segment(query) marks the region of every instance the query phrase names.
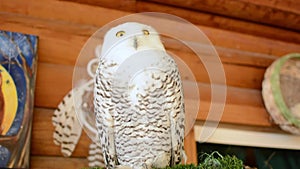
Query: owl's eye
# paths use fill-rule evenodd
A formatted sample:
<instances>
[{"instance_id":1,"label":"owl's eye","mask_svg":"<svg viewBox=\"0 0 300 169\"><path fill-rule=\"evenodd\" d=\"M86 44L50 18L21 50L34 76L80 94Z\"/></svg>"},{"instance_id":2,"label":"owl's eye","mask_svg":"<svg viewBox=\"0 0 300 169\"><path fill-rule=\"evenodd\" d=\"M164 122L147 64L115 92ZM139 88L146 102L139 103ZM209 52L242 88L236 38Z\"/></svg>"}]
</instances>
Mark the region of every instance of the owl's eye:
<instances>
[{"instance_id":1,"label":"owl's eye","mask_svg":"<svg viewBox=\"0 0 300 169\"><path fill-rule=\"evenodd\" d=\"M144 35L149 35L151 33L147 30L142 30Z\"/></svg>"},{"instance_id":2,"label":"owl's eye","mask_svg":"<svg viewBox=\"0 0 300 169\"><path fill-rule=\"evenodd\" d=\"M121 37L125 35L125 31L120 31L116 33L116 37Z\"/></svg>"}]
</instances>

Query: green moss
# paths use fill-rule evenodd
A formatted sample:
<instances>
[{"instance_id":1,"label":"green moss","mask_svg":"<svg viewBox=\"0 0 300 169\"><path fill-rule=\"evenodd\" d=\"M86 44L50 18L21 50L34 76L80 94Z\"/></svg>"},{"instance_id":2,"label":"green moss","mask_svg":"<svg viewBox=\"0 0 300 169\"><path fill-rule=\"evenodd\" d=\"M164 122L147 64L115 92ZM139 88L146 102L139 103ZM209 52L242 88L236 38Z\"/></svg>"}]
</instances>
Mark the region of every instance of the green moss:
<instances>
[{"instance_id":1,"label":"green moss","mask_svg":"<svg viewBox=\"0 0 300 169\"><path fill-rule=\"evenodd\" d=\"M228 156L230 155L223 156L219 153L218 152L214 152L210 154L203 154L202 157L205 160L202 162L197 166L193 164L188 164L186 165L180 164L173 167L167 167L164 169L242 169L244 168L243 161L234 156ZM89 168L92 169L103 169L101 168Z\"/></svg>"},{"instance_id":2,"label":"green moss","mask_svg":"<svg viewBox=\"0 0 300 169\"><path fill-rule=\"evenodd\" d=\"M218 169L241 169L243 168L243 164L242 160L241 160L234 156L228 156L230 155L223 156L219 153L218 152L214 152L210 154L203 154L206 156L203 162L199 164L199 168L202 169L213 169L211 168Z\"/></svg>"},{"instance_id":3,"label":"green moss","mask_svg":"<svg viewBox=\"0 0 300 169\"><path fill-rule=\"evenodd\" d=\"M198 167L192 164L182 165L184 164L180 164L178 165L177 165L173 167L167 167L164 169L195 169Z\"/></svg>"}]
</instances>

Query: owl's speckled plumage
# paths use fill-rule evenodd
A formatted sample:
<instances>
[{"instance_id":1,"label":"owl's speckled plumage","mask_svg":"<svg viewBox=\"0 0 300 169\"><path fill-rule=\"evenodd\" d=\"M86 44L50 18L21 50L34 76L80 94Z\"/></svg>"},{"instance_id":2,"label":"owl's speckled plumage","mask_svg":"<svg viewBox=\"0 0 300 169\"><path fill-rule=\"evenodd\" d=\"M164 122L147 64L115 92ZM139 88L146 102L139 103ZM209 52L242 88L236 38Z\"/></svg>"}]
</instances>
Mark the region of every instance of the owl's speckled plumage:
<instances>
[{"instance_id":1,"label":"owl's speckled plumage","mask_svg":"<svg viewBox=\"0 0 300 169\"><path fill-rule=\"evenodd\" d=\"M184 155L183 145L184 135L184 107L182 86L178 69L176 63L166 52L158 34L152 27L138 23L126 23L115 27L108 31L105 36L98 67L95 79L94 104L95 106L96 124L106 165L109 168L132 168L136 169L143 168L172 166L179 163Z\"/></svg>"}]
</instances>

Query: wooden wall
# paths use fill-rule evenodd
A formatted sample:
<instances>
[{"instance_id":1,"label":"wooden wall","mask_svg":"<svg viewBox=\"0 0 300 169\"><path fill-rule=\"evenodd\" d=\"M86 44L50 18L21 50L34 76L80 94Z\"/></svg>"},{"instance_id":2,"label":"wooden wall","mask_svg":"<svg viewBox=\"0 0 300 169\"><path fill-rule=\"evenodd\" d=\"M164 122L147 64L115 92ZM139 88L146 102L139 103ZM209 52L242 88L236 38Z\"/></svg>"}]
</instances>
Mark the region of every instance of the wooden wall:
<instances>
[{"instance_id":1,"label":"wooden wall","mask_svg":"<svg viewBox=\"0 0 300 169\"><path fill-rule=\"evenodd\" d=\"M261 0L254 1L244 0L209 0L199 1L195 0L181 1L165 1L159 0L141 1L127 0L123 1L113 0L69 0L65 1L53 0L0 0L0 29L37 35L39 36L38 65L35 99L34 119L31 146L31 168L80 168L88 166L86 158L90 141L84 133L71 159L62 157L59 147L54 145L52 137L53 127L51 121L52 113L62 98L72 88L72 75L77 56L88 38L100 27L120 17L136 12L152 11L170 13L184 18L197 25L208 37L215 46L223 64L226 75L226 80L229 87L227 93L228 94L224 113L221 119L221 123L244 126L257 127L273 130L278 130L276 125L272 122L264 107L261 95L261 84L265 70L276 58L291 52L300 52L300 19L299 2L295 0L279 0L275 1ZM197 121L204 121L208 112L210 95L207 86L208 80L203 72L195 70L196 78L199 83L201 95L201 107L197 117ZM188 153L190 162L195 162L195 145L192 132L186 141L189 146ZM188 53L171 47L170 50L178 55L186 58L190 63L195 63ZM201 63L196 63L196 67L201 67Z\"/></svg>"}]
</instances>

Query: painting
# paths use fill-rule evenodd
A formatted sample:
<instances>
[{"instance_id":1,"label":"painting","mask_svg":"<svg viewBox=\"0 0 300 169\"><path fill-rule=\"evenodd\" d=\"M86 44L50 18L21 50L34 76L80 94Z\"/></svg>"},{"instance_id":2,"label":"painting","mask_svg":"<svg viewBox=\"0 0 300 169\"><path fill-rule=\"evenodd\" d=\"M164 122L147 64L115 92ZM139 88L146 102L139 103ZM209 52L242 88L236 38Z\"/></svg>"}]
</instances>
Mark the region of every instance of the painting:
<instances>
[{"instance_id":1,"label":"painting","mask_svg":"<svg viewBox=\"0 0 300 169\"><path fill-rule=\"evenodd\" d=\"M33 97L35 85L35 81L37 66L37 54L38 36L30 35L20 33L4 31L0 31L0 106L0 167L17 168L29 168L29 150L32 120L33 106L34 102Z\"/></svg>"}]
</instances>

